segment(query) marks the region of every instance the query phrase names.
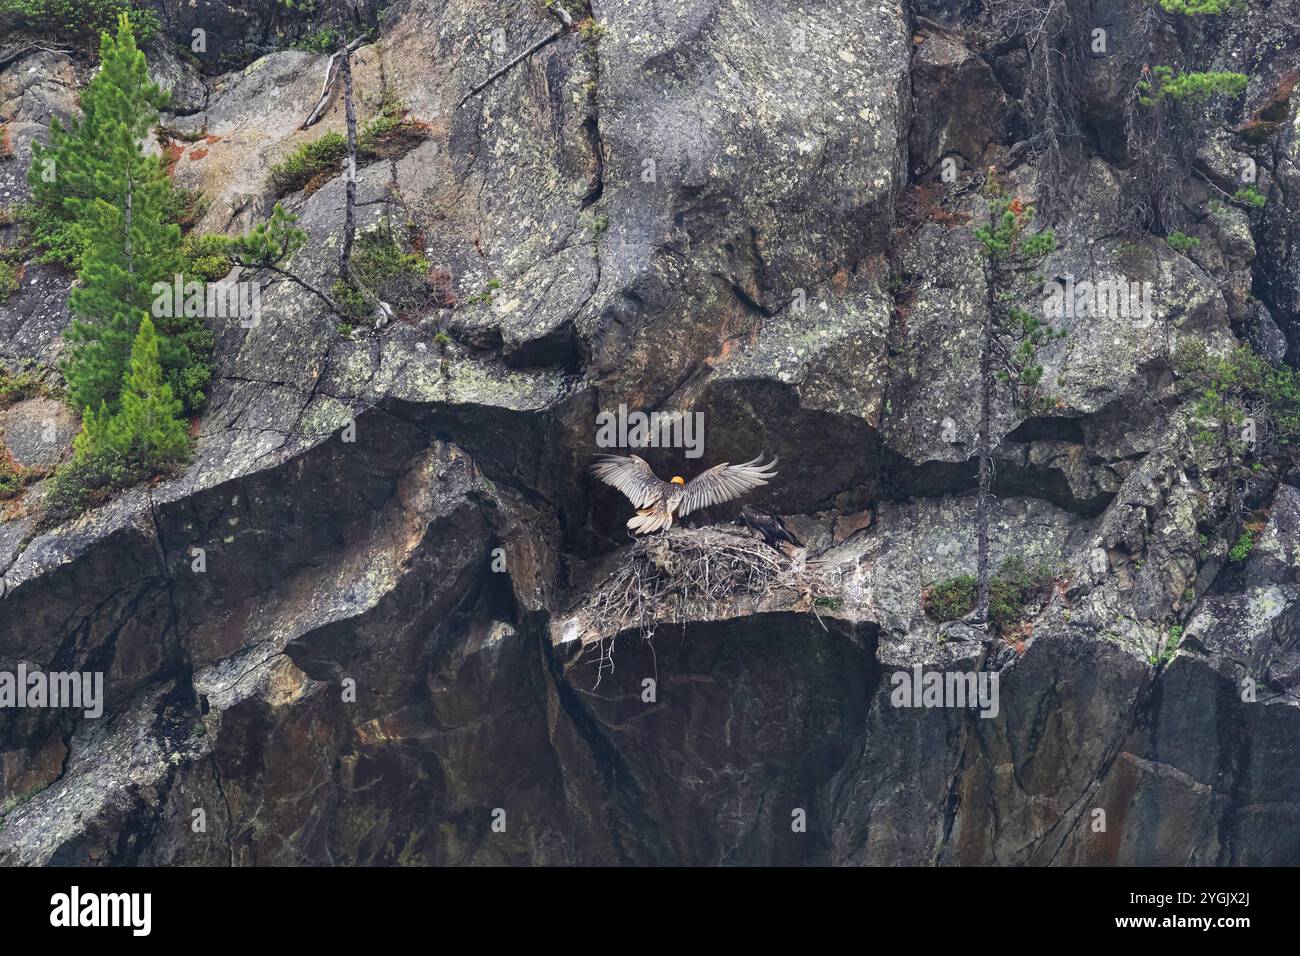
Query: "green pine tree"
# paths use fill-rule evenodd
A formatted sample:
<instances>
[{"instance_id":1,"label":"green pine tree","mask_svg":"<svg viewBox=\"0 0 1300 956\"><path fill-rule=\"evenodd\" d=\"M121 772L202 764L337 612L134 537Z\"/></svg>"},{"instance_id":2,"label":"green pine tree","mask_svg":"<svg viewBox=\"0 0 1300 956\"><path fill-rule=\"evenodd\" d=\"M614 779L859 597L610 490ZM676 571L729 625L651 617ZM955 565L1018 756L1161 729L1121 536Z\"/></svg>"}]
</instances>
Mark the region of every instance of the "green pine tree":
<instances>
[{"instance_id":1,"label":"green pine tree","mask_svg":"<svg viewBox=\"0 0 1300 956\"><path fill-rule=\"evenodd\" d=\"M107 423L106 438L109 448L131 460L155 469L183 461L189 451L189 437L184 422L178 418L184 408L164 379L159 357L159 343L152 321L145 315L131 350L130 367L121 396L121 410ZM95 422L94 428L102 428L103 410Z\"/></svg>"},{"instance_id":2,"label":"green pine tree","mask_svg":"<svg viewBox=\"0 0 1300 956\"><path fill-rule=\"evenodd\" d=\"M183 409L164 379L159 356L159 340L150 317L143 316L130 353L130 370L124 383L119 410L115 415L104 402L97 411L85 407L80 433L74 438L72 459L59 467L49 481L45 497L45 519L55 521L70 519L115 491L183 461L188 455L190 444L185 422L177 417Z\"/></svg>"},{"instance_id":3,"label":"green pine tree","mask_svg":"<svg viewBox=\"0 0 1300 956\"><path fill-rule=\"evenodd\" d=\"M53 130L50 147L35 152L29 176L37 206L51 211L50 219L64 224L55 229L57 247L70 252L78 267L79 283L69 300L76 319L65 334L74 347L64 369L70 400L78 407L98 408L102 403L116 413L133 340L154 299L154 283L170 283L183 268L179 228L172 220L173 190L157 157L146 156L141 143L167 99L150 79L143 53L137 49L128 16L122 15L116 36L101 36L101 68L82 95L83 117L66 129ZM198 318L158 317L159 352L165 379L187 409L200 406L210 375L208 360L213 337Z\"/></svg>"},{"instance_id":4,"label":"green pine tree","mask_svg":"<svg viewBox=\"0 0 1300 956\"><path fill-rule=\"evenodd\" d=\"M83 411L81 431L73 439L74 459L79 462L86 462L111 451L111 443L109 439L109 427L111 423L111 417L106 404L102 403L97 412L88 407Z\"/></svg>"},{"instance_id":5,"label":"green pine tree","mask_svg":"<svg viewBox=\"0 0 1300 956\"><path fill-rule=\"evenodd\" d=\"M116 165L119 159L100 149L107 129L121 122L133 145L143 138L157 121L159 110L167 105L167 96L149 79L142 54L135 48L133 32L128 28L127 43L123 43L120 16L116 41L106 32L101 37L102 68L81 96L82 116L65 128L57 117L51 117L49 146L32 142L33 159L27 178L38 213L29 219L36 243L45 249L44 261L58 261L76 270L87 239L78 224L76 202L92 200L97 195L96 176Z\"/></svg>"}]
</instances>

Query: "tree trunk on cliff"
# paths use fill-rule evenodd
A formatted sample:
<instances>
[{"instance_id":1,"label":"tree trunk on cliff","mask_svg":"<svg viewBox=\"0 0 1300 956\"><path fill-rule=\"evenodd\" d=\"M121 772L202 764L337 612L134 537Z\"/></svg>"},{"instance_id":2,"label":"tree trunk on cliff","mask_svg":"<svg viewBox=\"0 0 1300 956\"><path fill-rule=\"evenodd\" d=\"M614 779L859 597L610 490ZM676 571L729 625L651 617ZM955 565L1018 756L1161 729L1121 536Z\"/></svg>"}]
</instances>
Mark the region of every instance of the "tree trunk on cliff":
<instances>
[{"instance_id":1,"label":"tree trunk on cliff","mask_svg":"<svg viewBox=\"0 0 1300 956\"><path fill-rule=\"evenodd\" d=\"M976 531L977 541L977 595L975 616L978 627L987 627L989 603L989 556L988 533L992 470L990 441L992 396L994 384L993 362L994 332L994 267L988 266L986 271L989 293L982 325L980 362L980 412L977 451L979 466L979 483L977 497Z\"/></svg>"},{"instance_id":2,"label":"tree trunk on cliff","mask_svg":"<svg viewBox=\"0 0 1300 956\"><path fill-rule=\"evenodd\" d=\"M353 96L353 84L347 38L347 21L340 7L339 24L339 67L342 83L345 107L347 147L345 191L345 220L340 252L340 277L347 282L353 282L351 261L356 225L356 172L357 150L356 114Z\"/></svg>"},{"instance_id":3,"label":"tree trunk on cliff","mask_svg":"<svg viewBox=\"0 0 1300 956\"><path fill-rule=\"evenodd\" d=\"M1226 459L1226 470L1228 519L1228 547L1235 545L1243 526L1242 516L1241 495L1238 483L1236 458L1234 444L1234 431L1231 423L1233 416L1227 391L1225 388L1220 396L1219 409L1219 426L1220 438Z\"/></svg>"}]
</instances>

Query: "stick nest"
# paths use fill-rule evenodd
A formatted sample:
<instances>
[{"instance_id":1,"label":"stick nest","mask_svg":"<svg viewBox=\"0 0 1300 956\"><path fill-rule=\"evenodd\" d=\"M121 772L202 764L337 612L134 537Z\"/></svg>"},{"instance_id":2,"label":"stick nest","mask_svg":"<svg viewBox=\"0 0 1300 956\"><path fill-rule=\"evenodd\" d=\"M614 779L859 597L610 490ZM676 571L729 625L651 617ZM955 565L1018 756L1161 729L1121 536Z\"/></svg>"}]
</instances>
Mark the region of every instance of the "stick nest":
<instances>
[{"instance_id":1,"label":"stick nest","mask_svg":"<svg viewBox=\"0 0 1300 956\"><path fill-rule=\"evenodd\" d=\"M598 646L597 686L604 673L613 669L612 647L619 634L635 630L644 639L651 640L659 623L717 616L720 608L748 614L777 597L777 591L792 591L785 606L815 608L813 592L819 582L817 573L806 566L802 550L790 557L773 549L755 537L709 528L698 530L677 528L637 539L608 578L594 590L578 611L584 621L584 642Z\"/></svg>"}]
</instances>

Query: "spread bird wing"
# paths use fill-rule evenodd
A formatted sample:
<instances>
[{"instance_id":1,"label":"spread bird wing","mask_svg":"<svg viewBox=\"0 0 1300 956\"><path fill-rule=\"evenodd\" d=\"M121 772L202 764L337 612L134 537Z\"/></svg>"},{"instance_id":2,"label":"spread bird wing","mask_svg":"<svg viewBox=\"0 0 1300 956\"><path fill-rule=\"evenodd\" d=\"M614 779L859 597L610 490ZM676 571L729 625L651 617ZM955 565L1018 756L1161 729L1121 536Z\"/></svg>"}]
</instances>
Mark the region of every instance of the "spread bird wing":
<instances>
[{"instance_id":1,"label":"spread bird wing","mask_svg":"<svg viewBox=\"0 0 1300 956\"><path fill-rule=\"evenodd\" d=\"M638 508L645 508L665 496L669 484L657 478L646 461L635 455L623 456L608 455L601 458L592 468L593 475L623 493Z\"/></svg>"},{"instance_id":2,"label":"spread bird wing","mask_svg":"<svg viewBox=\"0 0 1300 956\"><path fill-rule=\"evenodd\" d=\"M765 465L759 464L762 455L748 462L736 465L724 463L709 469L687 482L677 510L678 515L684 516L693 511L734 499L755 488L766 484L776 473L773 469L777 458Z\"/></svg>"}]
</instances>

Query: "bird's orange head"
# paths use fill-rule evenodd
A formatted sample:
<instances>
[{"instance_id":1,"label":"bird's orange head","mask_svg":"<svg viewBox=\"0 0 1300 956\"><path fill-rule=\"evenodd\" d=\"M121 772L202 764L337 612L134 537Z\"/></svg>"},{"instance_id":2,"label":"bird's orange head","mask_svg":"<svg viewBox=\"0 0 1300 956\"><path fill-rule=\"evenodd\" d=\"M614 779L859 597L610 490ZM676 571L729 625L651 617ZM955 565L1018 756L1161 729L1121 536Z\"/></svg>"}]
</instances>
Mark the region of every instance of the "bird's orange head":
<instances>
[{"instance_id":1,"label":"bird's orange head","mask_svg":"<svg viewBox=\"0 0 1300 956\"><path fill-rule=\"evenodd\" d=\"M680 485L684 485L685 481L682 477L678 476L671 477L671 482Z\"/></svg>"}]
</instances>

